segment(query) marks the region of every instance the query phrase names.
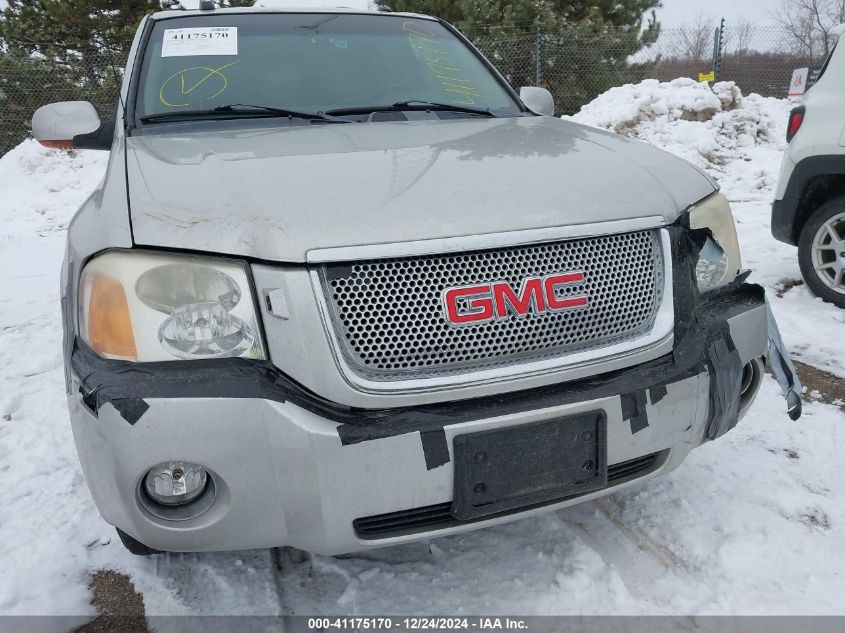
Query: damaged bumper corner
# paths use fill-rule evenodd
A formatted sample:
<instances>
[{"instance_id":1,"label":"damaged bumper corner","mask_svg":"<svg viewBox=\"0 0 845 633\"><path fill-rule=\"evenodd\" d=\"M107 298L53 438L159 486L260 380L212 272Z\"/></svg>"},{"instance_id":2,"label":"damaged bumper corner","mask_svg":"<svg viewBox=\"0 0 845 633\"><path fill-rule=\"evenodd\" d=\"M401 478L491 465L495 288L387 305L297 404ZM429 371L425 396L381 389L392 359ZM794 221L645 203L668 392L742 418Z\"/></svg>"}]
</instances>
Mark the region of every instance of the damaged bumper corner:
<instances>
[{"instance_id":1,"label":"damaged bumper corner","mask_svg":"<svg viewBox=\"0 0 845 633\"><path fill-rule=\"evenodd\" d=\"M797 421L802 415L803 407L801 397L803 390L797 371L783 342L777 322L774 316L769 303L766 302L769 345L769 357L772 370L786 400L787 404L787 412L792 421Z\"/></svg>"}]
</instances>

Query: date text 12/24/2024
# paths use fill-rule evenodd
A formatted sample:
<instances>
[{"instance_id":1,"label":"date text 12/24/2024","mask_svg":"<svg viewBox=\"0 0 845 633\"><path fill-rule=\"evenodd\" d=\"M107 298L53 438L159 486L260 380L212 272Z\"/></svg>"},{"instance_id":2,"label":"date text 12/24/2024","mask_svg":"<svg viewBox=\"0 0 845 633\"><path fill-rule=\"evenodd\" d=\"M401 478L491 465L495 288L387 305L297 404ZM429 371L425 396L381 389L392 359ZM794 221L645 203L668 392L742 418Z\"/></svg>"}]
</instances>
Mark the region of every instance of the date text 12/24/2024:
<instances>
[{"instance_id":1,"label":"date text 12/24/2024","mask_svg":"<svg viewBox=\"0 0 845 633\"><path fill-rule=\"evenodd\" d=\"M341 617L337 618L308 618L308 629L320 631L341 630L357 631L366 630L390 630L394 629L403 631L416 630L436 631L457 630L527 630L528 626L524 619L504 617L404 617L400 618L382 617Z\"/></svg>"}]
</instances>

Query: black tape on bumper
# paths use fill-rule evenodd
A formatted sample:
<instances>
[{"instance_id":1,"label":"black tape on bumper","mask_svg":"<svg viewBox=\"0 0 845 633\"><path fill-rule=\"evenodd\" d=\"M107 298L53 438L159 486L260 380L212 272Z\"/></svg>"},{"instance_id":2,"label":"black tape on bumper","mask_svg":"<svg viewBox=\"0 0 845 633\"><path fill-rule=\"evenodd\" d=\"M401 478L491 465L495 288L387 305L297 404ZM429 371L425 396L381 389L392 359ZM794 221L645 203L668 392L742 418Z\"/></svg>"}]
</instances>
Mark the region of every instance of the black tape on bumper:
<instances>
[{"instance_id":1,"label":"black tape on bumper","mask_svg":"<svg viewBox=\"0 0 845 633\"><path fill-rule=\"evenodd\" d=\"M427 470L431 471L450 462L449 448L445 432L443 429L434 431L425 431L420 433Z\"/></svg>"},{"instance_id":2,"label":"black tape on bumper","mask_svg":"<svg viewBox=\"0 0 845 633\"><path fill-rule=\"evenodd\" d=\"M710 378L709 397L709 416L704 439L714 440L731 430L738 424L743 366L741 359L731 337L727 324L707 342L707 361Z\"/></svg>"},{"instance_id":3,"label":"black tape on bumper","mask_svg":"<svg viewBox=\"0 0 845 633\"><path fill-rule=\"evenodd\" d=\"M652 405L656 405L668 395L668 389L664 386L649 389L649 397Z\"/></svg>"},{"instance_id":4,"label":"black tape on bumper","mask_svg":"<svg viewBox=\"0 0 845 633\"><path fill-rule=\"evenodd\" d=\"M645 391L640 391L630 394L626 394L621 397L621 407L623 420L630 423L631 434L635 434L643 430L649 426Z\"/></svg>"},{"instance_id":5,"label":"black tape on bumper","mask_svg":"<svg viewBox=\"0 0 845 633\"><path fill-rule=\"evenodd\" d=\"M268 362L245 359L231 359L145 363L141 364L101 358L80 341L76 339L71 357L70 370L79 380L84 402L96 414L105 403L112 403L130 423L134 424L146 410L147 400L154 398L249 398L295 403L303 408L334 421L364 423L377 419L378 412L357 412L353 409L330 404L305 390L287 378Z\"/></svg>"},{"instance_id":6,"label":"black tape on bumper","mask_svg":"<svg viewBox=\"0 0 845 633\"><path fill-rule=\"evenodd\" d=\"M111 401L112 405L130 425L136 424L150 407L144 400L138 399L116 399Z\"/></svg>"}]
</instances>

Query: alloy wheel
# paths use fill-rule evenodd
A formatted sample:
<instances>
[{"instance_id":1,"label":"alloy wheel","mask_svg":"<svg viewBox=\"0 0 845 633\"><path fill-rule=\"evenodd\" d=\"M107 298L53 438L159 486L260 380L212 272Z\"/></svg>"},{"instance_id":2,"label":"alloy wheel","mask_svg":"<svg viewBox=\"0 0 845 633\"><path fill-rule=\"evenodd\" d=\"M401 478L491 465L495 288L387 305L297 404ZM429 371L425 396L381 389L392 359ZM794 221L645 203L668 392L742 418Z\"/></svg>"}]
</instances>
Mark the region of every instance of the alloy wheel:
<instances>
[{"instance_id":1,"label":"alloy wheel","mask_svg":"<svg viewBox=\"0 0 845 633\"><path fill-rule=\"evenodd\" d=\"M812 261L815 272L819 279L828 287L837 293L845 295L845 212L833 216L823 223L816 233L813 241L812 252Z\"/></svg>"}]
</instances>

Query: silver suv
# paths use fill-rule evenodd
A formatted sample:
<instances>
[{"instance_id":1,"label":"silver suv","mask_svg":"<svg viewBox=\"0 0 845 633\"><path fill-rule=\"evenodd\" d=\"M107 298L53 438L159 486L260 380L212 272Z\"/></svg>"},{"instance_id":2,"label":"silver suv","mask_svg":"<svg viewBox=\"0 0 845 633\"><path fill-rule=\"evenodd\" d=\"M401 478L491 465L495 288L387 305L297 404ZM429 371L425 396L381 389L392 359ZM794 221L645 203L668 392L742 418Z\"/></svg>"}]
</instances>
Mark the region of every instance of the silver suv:
<instances>
[{"instance_id":1,"label":"silver suv","mask_svg":"<svg viewBox=\"0 0 845 633\"><path fill-rule=\"evenodd\" d=\"M288 546L335 555L470 530L579 503L677 467L692 449L731 430L755 399L766 359L779 377L793 419L800 415L799 385L759 286L746 284L731 209L714 182L691 165L657 149L553 117L552 95L535 87L518 94L454 28L432 17L374 11L241 9L158 12L144 20L135 38L115 116L102 125L91 105L75 102L45 106L33 117L34 136L49 146L111 150L106 178L71 223L62 275L68 400L75 439L85 477L98 508L134 554Z\"/></svg>"}]
</instances>

